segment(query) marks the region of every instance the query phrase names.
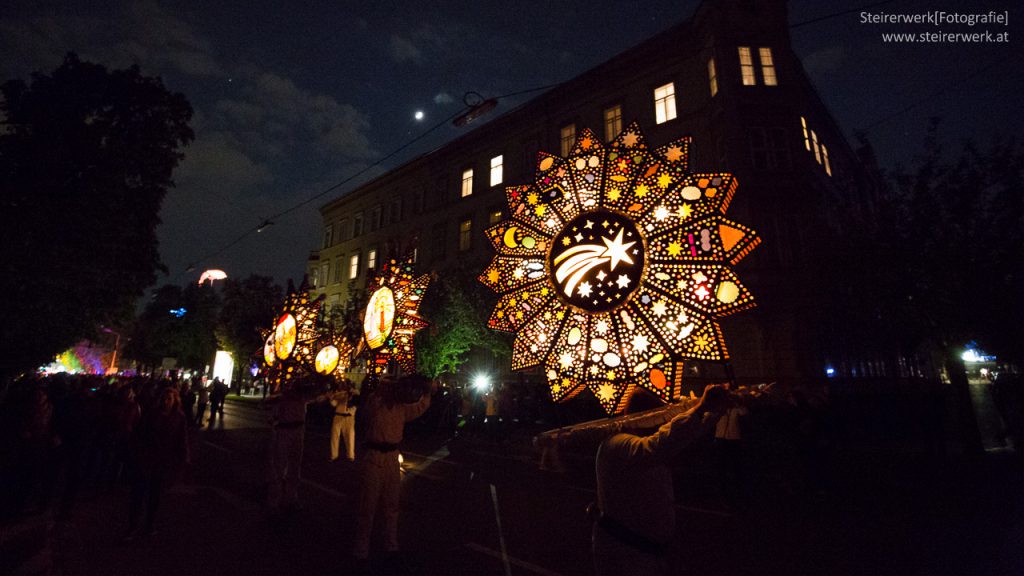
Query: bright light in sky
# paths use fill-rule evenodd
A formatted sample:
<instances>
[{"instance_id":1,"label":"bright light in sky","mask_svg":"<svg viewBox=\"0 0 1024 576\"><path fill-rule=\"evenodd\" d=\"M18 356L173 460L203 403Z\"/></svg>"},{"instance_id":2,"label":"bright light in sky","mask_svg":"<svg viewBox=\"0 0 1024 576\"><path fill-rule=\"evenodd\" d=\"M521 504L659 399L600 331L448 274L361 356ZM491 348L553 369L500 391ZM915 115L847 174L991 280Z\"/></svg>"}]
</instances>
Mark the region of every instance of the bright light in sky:
<instances>
[{"instance_id":1,"label":"bright light in sky","mask_svg":"<svg viewBox=\"0 0 1024 576\"><path fill-rule=\"evenodd\" d=\"M414 118L418 121L420 121L424 119L424 112L421 110L417 110L414 114Z\"/></svg>"}]
</instances>

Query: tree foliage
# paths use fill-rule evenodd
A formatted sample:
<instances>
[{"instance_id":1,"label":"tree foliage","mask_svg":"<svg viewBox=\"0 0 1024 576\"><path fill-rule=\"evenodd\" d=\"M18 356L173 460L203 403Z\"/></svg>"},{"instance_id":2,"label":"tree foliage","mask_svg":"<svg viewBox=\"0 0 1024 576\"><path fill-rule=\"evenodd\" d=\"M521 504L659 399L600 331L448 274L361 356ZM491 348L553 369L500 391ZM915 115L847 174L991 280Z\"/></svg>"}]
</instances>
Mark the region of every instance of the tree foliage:
<instances>
[{"instance_id":1,"label":"tree foliage","mask_svg":"<svg viewBox=\"0 0 1024 576\"><path fill-rule=\"evenodd\" d=\"M232 353L238 365L262 350L263 340L260 330L271 328L274 324L274 316L283 301L283 289L267 276L251 275L241 280L227 278L222 285L222 301L216 331L217 340L221 348Z\"/></svg>"},{"instance_id":2,"label":"tree foliage","mask_svg":"<svg viewBox=\"0 0 1024 576\"><path fill-rule=\"evenodd\" d=\"M188 124L193 111L183 95L167 91L160 79L143 76L137 67L112 71L69 54L52 74L34 73L30 82L11 80L0 86L2 122L0 133L0 289L4 321L0 327L0 343L6 352L0 361L0 375L37 367L81 338L93 336L100 325L113 322L154 280L161 267L155 231L162 199L173 184L171 175L183 156L181 149L194 138Z\"/></svg>"},{"instance_id":3,"label":"tree foliage","mask_svg":"<svg viewBox=\"0 0 1024 576\"><path fill-rule=\"evenodd\" d=\"M961 347L973 339L986 349L1016 362L1024 360L1024 258L1024 150L1013 140L999 139L985 150L969 142L955 156L946 154L934 128L915 167L893 174L893 209L902 221L888 244L896 259L892 270L901 285L894 307L911 339L944 347Z\"/></svg>"},{"instance_id":4,"label":"tree foliage","mask_svg":"<svg viewBox=\"0 0 1024 576\"><path fill-rule=\"evenodd\" d=\"M176 358L178 367L199 370L212 363L217 349L215 334L220 300L213 287L190 284L184 287L165 285L158 289L137 320L130 340L125 349L125 356L151 367L159 366L164 358ZM184 313L176 314L171 311L183 309Z\"/></svg>"},{"instance_id":5,"label":"tree foliage","mask_svg":"<svg viewBox=\"0 0 1024 576\"><path fill-rule=\"evenodd\" d=\"M454 374L470 357L474 351L485 351L495 356L509 357L510 349L508 339L486 327L491 305L484 298L483 287L470 272L457 269L438 274L425 297L421 313L431 324L428 328L419 332L416 337L417 363L419 371L428 377L435 378L443 374Z\"/></svg>"}]
</instances>

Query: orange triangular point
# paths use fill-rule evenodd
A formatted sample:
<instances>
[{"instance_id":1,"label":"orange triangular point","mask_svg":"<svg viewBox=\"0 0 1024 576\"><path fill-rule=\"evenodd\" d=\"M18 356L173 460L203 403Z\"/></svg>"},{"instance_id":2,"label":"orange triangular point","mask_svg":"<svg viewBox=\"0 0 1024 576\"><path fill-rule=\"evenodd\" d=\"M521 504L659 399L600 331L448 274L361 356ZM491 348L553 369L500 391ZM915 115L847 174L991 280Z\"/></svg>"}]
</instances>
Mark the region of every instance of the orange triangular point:
<instances>
[{"instance_id":1,"label":"orange triangular point","mask_svg":"<svg viewBox=\"0 0 1024 576\"><path fill-rule=\"evenodd\" d=\"M721 224L719 226L719 233L723 244L723 248L728 252L740 242L745 235L745 232L737 228Z\"/></svg>"}]
</instances>

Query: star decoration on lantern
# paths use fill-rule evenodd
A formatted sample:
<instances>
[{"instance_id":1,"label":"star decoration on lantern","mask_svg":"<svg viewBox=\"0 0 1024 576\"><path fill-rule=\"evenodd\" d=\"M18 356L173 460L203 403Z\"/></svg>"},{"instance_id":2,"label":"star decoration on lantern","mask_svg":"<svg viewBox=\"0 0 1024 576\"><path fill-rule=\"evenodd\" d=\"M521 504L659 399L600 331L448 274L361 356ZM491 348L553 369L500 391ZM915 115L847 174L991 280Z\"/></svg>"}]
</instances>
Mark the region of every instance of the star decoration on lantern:
<instances>
[{"instance_id":1,"label":"star decoration on lantern","mask_svg":"<svg viewBox=\"0 0 1024 576\"><path fill-rule=\"evenodd\" d=\"M729 358L717 319L753 306L755 300L730 269L761 241L753 230L723 217L738 186L735 177L726 173L689 173L688 166L689 138L682 138L652 150L635 122L606 146L589 130L582 130L568 158L540 153L533 183L505 189L511 218L485 231L498 253L478 279L501 295L488 321L491 328L516 333L512 360L513 370L542 365L555 401L567 400L588 388L609 414L620 412L634 387L641 386L667 402L679 396L679 363L685 359L723 361Z\"/></svg>"},{"instance_id":2,"label":"star decoration on lantern","mask_svg":"<svg viewBox=\"0 0 1024 576\"><path fill-rule=\"evenodd\" d=\"M390 361L395 361L407 372L415 372L415 351L413 337L416 331L429 325L419 315L419 308L430 282L429 275L414 276L413 261L411 255L402 260L393 259L384 264L368 288L370 295L363 318L363 341L369 352L367 371L376 374L384 373Z\"/></svg>"}]
</instances>

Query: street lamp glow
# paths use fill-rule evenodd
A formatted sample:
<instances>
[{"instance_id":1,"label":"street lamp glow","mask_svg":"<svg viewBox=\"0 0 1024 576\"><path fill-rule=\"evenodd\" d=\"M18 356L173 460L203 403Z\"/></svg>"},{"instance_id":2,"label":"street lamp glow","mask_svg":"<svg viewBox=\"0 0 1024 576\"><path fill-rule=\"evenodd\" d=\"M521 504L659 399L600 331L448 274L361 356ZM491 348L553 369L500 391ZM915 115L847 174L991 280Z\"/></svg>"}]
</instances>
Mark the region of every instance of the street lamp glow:
<instances>
[{"instance_id":1,"label":"street lamp glow","mask_svg":"<svg viewBox=\"0 0 1024 576\"><path fill-rule=\"evenodd\" d=\"M472 384L477 390L485 390L490 388L491 383L489 375L481 373L473 377Z\"/></svg>"}]
</instances>

